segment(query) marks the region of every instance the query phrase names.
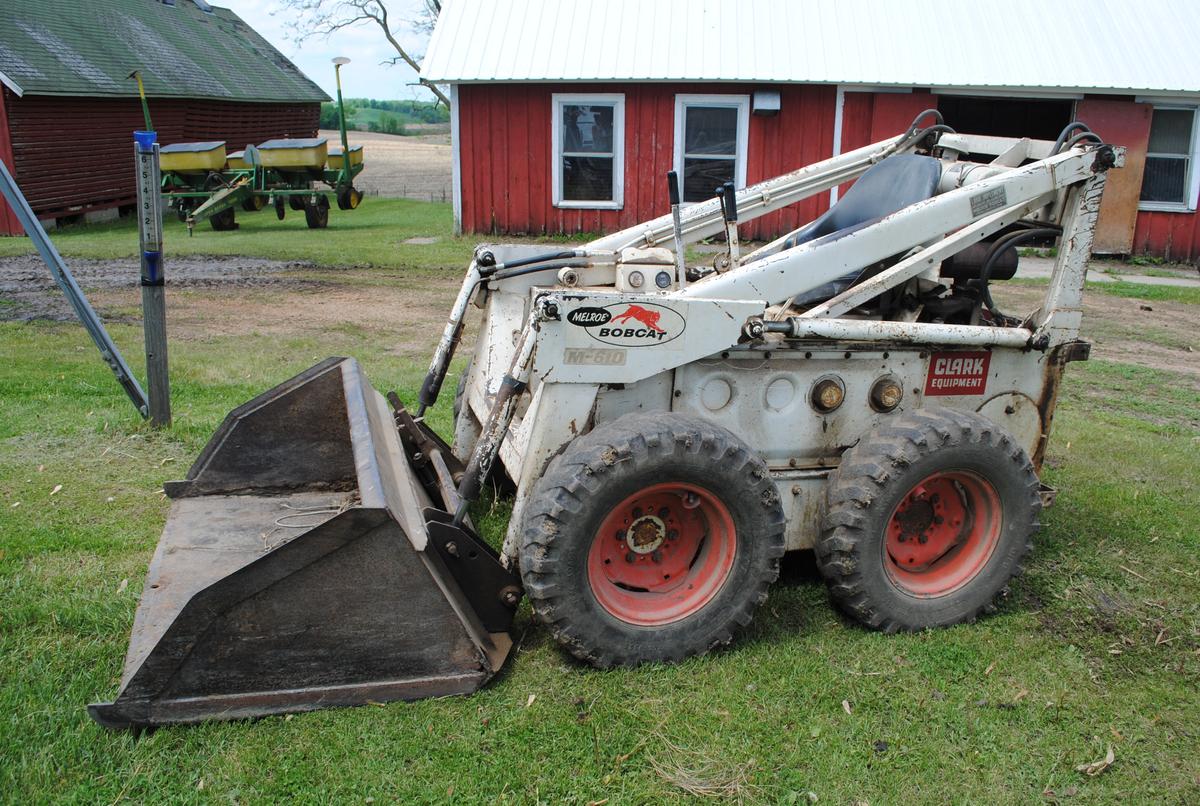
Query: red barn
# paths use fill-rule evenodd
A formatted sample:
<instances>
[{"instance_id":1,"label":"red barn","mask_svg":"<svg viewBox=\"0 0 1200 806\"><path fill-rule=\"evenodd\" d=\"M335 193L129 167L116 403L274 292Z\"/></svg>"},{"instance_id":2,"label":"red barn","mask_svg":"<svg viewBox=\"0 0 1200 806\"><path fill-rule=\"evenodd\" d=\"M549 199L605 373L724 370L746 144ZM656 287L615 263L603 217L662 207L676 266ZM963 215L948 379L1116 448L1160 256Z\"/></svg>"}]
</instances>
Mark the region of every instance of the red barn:
<instances>
[{"instance_id":1,"label":"red barn","mask_svg":"<svg viewBox=\"0 0 1200 806\"><path fill-rule=\"evenodd\" d=\"M929 0L916 6L872 0L614 0L568 3L551 0L459 0L445 5L422 67L422 78L451 86L455 222L461 232L570 233L615 230L666 212L665 172L679 171L688 200L707 198L718 183L733 179L740 187L900 132L924 109L937 108L961 132L1053 139L1076 118L1129 150L1126 168L1109 178L1097 240L1097 251L1200 260L1200 222L1197 218L1200 82L1200 5L1159 0L1110 3ZM826 210L831 197L824 194L744 226L746 236L778 236Z\"/></svg>"},{"instance_id":2,"label":"red barn","mask_svg":"<svg viewBox=\"0 0 1200 806\"><path fill-rule=\"evenodd\" d=\"M141 69L160 143L224 140L233 148L277 137L315 137L324 92L232 12L197 0L41 0L29 3L0 3L0 158L14 175L36 214L45 220L95 214L135 203L132 132L145 127L135 83L126 77L132 70ZM22 229L6 203L0 198L0 234L21 234Z\"/></svg>"}]
</instances>

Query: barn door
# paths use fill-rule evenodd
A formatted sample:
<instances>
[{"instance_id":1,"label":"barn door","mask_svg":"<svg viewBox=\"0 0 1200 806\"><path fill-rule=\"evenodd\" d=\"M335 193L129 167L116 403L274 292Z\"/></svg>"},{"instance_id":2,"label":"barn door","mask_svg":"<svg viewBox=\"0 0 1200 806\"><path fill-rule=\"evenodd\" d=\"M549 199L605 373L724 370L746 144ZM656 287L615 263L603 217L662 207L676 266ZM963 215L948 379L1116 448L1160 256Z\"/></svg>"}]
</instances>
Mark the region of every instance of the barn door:
<instances>
[{"instance_id":1,"label":"barn door","mask_svg":"<svg viewBox=\"0 0 1200 806\"><path fill-rule=\"evenodd\" d=\"M1093 251L1102 254L1128 254L1132 251L1134 234L1153 109L1152 105L1123 100L1085 99L1077 102L1076 118L1096 131L1106 142L1127 147L1125 168L1108 173L1095 234Z\"/></svg>"}]
</instances>

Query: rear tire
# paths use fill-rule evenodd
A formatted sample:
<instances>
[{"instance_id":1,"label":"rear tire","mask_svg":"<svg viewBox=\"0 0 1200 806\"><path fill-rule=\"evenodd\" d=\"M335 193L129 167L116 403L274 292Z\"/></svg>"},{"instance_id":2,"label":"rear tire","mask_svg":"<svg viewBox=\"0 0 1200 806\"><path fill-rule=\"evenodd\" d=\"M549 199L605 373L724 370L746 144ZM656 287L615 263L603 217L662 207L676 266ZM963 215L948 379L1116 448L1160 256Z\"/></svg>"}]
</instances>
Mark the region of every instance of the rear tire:
<instances>
[{"instance_id":1,"label":"rear tire","mask_svg":"<svg viewBox=\"0 0 1200 806\"><path fill-rule=\"evenodd\" d=\"M530 494L519 557L523 583L535 611L559 642L577 657L599 667L680 660L730 642L736 632L750 622L754 609L766 599L768 585L777 578L784 549L784 515L776 488L762 459L731 432L701 419L675 413L629 414L572 442L549 466Z\"/></svg>"},{"instance_id":2,"label":"rear tire","mask_svg":"<svg viewBox=\"0 0 1200 806\"><path fill-rule=\"evenodd\" d=\"M1026 453L1001 427L977 414L930 407L901 415L848 450L828 482L822 534L816 548L817 562L837 606L864 625L887 632L945 626L974 620L983 613L992 612L1030 553L1041 507L1038 478Z\"/></svg>"},{"instance_id":3,"label":"rear tire","mask_svg":"<svg viewBox=\"0 0 1200 806\"><path fill-rule=\"evenodd\" d=\"M304 207L306 224L311 229L323 229L327 227L329 211L329 204L328 199L322 195L315 198L317 200L306 202Z\"/></svg>"},{"instance_id":4,"label":"rear tire","mask_svg":"<svg viewBox=\"0 0 1200 806\"><path fill-rule=\"evenodd\" d=\"M274 209L278 220L284 220L286 213L286 204L285 199L281 196L275 196L273 203Z\"/></svg>"}]
</instances>

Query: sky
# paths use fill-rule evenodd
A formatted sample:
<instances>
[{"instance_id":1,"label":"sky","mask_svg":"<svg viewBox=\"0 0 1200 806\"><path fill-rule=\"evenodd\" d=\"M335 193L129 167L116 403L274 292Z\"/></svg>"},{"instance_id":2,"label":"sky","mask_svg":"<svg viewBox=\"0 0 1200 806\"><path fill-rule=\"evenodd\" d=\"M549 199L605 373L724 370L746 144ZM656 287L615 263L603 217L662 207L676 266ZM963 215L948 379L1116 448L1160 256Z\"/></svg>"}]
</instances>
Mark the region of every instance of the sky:
<instances>
[{"instance_id":1,"label":"sky","mask_svg":"<svg viewBox=\"0 0 1200 806\"><path fill-rule=\"evenodd\" d=\"M433 100L433 96L425 89L409 85L417 81L417 73L402 62L394 66L382 64L395 54L375 22L337 31L327 38L314 35L297 46L287 29L288 13L276 0L209 0L213 6L229 8L291 60L311 79L321 86L331 97L335 97L334 69L330 60L336 56L345 56L353 60L341 70L344 97ZM393 33L415 59L424 54L428 35L416 34L403 25L393 24ZM416 19L420 0L386 0L390 16L402 20Z\"/></svg>"}]
</instances>

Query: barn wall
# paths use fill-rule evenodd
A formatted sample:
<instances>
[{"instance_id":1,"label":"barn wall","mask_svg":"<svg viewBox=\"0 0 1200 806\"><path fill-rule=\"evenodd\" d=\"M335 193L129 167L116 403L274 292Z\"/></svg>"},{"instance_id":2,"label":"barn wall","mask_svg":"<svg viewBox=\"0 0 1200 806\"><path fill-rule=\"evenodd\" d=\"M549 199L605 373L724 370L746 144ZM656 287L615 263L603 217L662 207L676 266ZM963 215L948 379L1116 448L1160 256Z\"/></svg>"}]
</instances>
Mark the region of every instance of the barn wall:
<instances>
[{"instance_id":1,"label":"barn wall","mask_svg":"<svg viewBox=\"0 0 1200 806\"><path fill-rule=\"evenodd\" d=\"M12 156L18 182L38 217L46 218L134 203L135 193L131 132L144 126L140 104L134 99L27 96L8 103ZM231 151L278 136L315 137L319 118L319 103L283 104L239 103L213 100L151 99L150 105L160 144L224 139Z\"/></svg>"},{"instance_id":2,"label":"barn wall","mask_svg":"<svg viewBox=\"0 0 1200 806\"><path fill-rule=\"evenodd\" d=\"M525 233L568 233L614 231L668 212L665 175L673 167L674 107L676 94L751 94L754 87L732 84L490 84L458 87L463 230L468 232ZM552 204L551 97L555 92L625 94L625 132L624 205L622 210L557 209ZM831 155L835 91L834 87L795 85L781 87L781 113L770 117L750 115L747 150L747 182L754 183ZM814 218L827 208L828 196L823 194L742 226L743 237L771 237Z\"/></svg>"},{"instance_id":3,"label":"barn wall","mask_svg":"<svg viewBox=\"0 0 1200 806\"><path fill-rule=\"evenodd\" d=\"M16 97L5 87L0 87L0 160L12 174L14 170L13 157L9 131L7 107L11 98ZM23 232L15 213L4 199L0 195L0 235L17 235Z\"/></svg>"},{"instance_id":4,"label":"barn wall","mask_svg":"<svg viewBox=\"0 0 1200 806\"><path fill-rule=\"evenodd\" d=\"M1200 263L1200 217L1196 213L1140 211L1137 218L1133 242L1133 254L1155 256L1177 261Z\"/></svg>"}]
</instances>

